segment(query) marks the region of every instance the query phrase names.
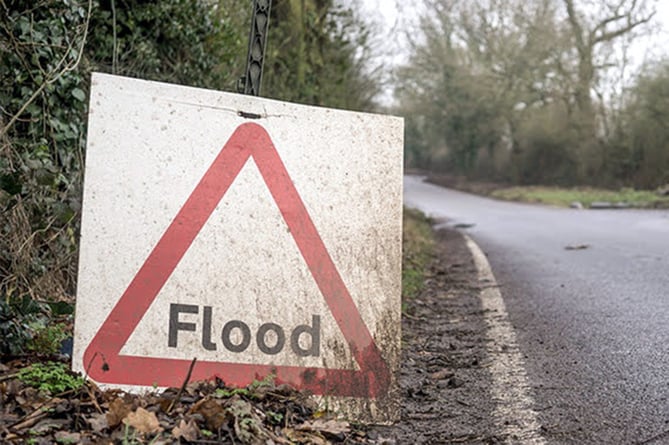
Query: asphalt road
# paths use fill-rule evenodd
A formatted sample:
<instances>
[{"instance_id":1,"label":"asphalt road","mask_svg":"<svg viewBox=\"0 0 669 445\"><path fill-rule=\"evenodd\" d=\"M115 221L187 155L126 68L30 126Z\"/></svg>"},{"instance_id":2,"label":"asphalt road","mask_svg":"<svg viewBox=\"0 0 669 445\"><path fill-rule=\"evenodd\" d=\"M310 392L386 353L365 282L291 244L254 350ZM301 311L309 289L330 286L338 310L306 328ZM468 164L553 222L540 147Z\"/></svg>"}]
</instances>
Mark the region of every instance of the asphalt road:
<instances>
[{"instance_id":1,"label":"asphalt road","mask_svg":"<svg viewBox=\"0 0 669 445\"><path fill-rule=\"evenodd\" d=\"M543 437L551 444L669 444L669 211L613 210L574 210L496 201L427 184L417 177L405 177L404 200L407 206L417 208L448 225L473 225L463 230L476 241L487 255L497 280L519 343Z\"/></svg>"}]
</instances>

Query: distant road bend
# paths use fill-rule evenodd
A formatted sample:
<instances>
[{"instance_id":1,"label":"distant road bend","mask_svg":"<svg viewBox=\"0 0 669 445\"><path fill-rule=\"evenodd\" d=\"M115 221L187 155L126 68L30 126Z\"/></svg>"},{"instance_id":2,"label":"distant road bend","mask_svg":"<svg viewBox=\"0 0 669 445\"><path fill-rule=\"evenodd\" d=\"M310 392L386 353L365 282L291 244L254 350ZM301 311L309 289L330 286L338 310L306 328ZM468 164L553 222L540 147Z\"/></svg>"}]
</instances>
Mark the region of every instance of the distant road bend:
<instances>
[{"instance_id":1,"label":"distant road bend","mask_svg":"<svg viewBox=\"0 0 669 445\"><path fill-rule=\"evenodd\" d=\"M542 435L548 444L669 444L669 210L575 210L497 201L426 184L421 177L407 176L404 183L406 204L450 225L461 225L487 255L498 282L523 357L529 385Z\"/></svg>"}]
</instances>

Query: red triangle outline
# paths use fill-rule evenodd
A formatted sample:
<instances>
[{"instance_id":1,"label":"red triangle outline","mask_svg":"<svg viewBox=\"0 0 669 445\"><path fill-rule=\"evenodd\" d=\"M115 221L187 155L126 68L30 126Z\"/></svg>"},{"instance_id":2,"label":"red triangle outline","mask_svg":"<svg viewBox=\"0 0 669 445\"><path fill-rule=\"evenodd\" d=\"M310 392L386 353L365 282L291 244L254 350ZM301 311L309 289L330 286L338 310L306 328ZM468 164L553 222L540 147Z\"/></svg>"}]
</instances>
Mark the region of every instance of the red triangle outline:
<instances>
[{"instance_id":1,"label":"red triangle outline","mask_svg":"<svg viewBox=\"0 0 669 445\"><path fill-rule=\"evenodd\" d=\"M248 364L225 362L197 361L192 372L191 381L211 379L217 377L234 386L244 386L273 373L278 384L285 383L318 395L329 395L371 398L383 397L387 393L391 378L390 371L327 250L267 131L260 125L253 123L243 123L235 130L166 230L96 334L83 355L83 368L92 379L100 383L149 386L177 387L182 384L192 360L173 359L120 355L121 350L193 241L248 160L253 158L297 245L360 369L354 370Z\"/></svg>"}]
</instances>

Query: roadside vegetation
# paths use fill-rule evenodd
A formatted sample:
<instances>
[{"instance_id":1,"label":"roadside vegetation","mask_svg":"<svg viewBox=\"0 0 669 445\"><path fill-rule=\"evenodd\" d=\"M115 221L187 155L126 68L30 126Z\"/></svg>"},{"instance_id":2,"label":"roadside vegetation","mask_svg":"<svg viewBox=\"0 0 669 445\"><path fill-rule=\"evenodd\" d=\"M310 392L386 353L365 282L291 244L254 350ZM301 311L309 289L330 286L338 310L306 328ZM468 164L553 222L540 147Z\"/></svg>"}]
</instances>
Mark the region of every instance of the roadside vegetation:
<instances>
[{"instance_id":1,"label":"roadside vegetation","mask_svg":"<svg viewBox=\"0 0 669 445\"><path fill-rule=\"evenodd\" d=\"M232 92L237 92L237 80L244 75L252 2L229 0L167 0L153 3L134 0L0 0L0 407L0 441L4 443L117 443L180 443L184 441L207 443L359 443L364 434L346 423L332 420L301 393L266 380L244 388L228 388L224 382L192 383L165 392L133 395L117 391L105 391L69 370L77 265L90 74L94 71ZM273 0L262 96L314 105L372 112L381 83L378 72L370 64L370 31L353 8L333 1Z\"/></svg>"},{"instance_id":2,"label":"roadside vegetation","mask_svg":"<svg viewBox=\"0 0 669 445\"><path fill-rule=\"evenodd\" d=\"M403 215L403 245L402 268L402 296L403 302L414 297L420 293L424 286L428 263L432 259L434 244L434 239L430 221L426 216L417 210L405 208Z\"/></svg>"},{"instance_id":3,"label":"roadside vegetation","mask_svg":"<svg viewBox=\"0 0 669 445\"><path fill-rule=\"evenodd\" d=\"M534 203L539 203L556 206L567 207L580 203L585 209L595 204L638 208L669 208L669 196L662 196L656 192L630 189L622 189L617 191L591 188L565 188L538 186L527 186L525 187L514 187L497 189L489 193L491 197L507 200Z\"/></svg>"},{"instance_id":4,"label":"roadside vegetation","mask_svg":"<svg viewBox=\"0 0 669 445\"><path fill-rule=\"evenodd\" d=\"M236 92L238 78L244 75L252 2L229 0L167 0L153 3L133 0L42 0L35 2L0 0L0 354L49 353L60 347L63 330L70 329L75 294L81 200L90 73L95 71L173 83ZM354 9L332 1L273 0L262 96L308 104L370 111L381 85L369 62L369 30Z\"/></svg>"},{"instance_id":5,"label":"roadside vegetation","mask_svg":"<svg viewBox=\"0 0 669 445\"><path fill-rule=\"evenodd\" d=\"M101 390L91 381L69 370L75 292L90 73L96 71L234 92L245 67L251 3L227 0L139 2L134 0L26 1L0 0L0 407L0 441L4 443L184 443L363 443L366 435L359 427L334 419L303 394L269 380L234 389L219 381L204 383L184 381L184 387L140 394ZM262 96L308 104L371 111L381 83L369 61L369 31L353 9L327 1L273 0ZM414 244L421 245L420 236L408 236L412 267L419 268L422 254L414 254ZM421 284L417 269L412 275L412 294Z\"/></svg>"}]
</instances>

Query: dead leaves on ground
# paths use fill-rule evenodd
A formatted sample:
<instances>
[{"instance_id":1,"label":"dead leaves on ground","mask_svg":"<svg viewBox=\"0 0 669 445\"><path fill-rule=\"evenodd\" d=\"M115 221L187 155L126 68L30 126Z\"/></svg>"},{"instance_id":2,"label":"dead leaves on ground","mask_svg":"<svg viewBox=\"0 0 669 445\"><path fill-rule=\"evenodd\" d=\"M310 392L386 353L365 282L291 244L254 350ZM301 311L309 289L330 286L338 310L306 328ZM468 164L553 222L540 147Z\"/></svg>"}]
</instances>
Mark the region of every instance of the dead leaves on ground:
<instances>
[{"instance_id":1,"label":"dead leaves on ground","mask_svg":"<svg viewBox=\"0 0 669 445\"><path fill-rule=\"evenodd\" d=\"M353 428L346 422L320 417L312 400L305 395L285 385L276 386L270 383L239 389L227 388L222 381L190 383L178 400L174 400L178 392L174 387L160 393L130 394L117 390L102 391L90 381L77 392L48 397L25 385L12 376L8 367L0 375L0 443L69 444L213 443L270 444L282 445L295 444L365 443L365 433Z\"/></svg>"},{"instance_id":2,"label":"dead leaves on ground","mask_svg":"<svg viewBox=\"0 0 669 445\"><path fill-rule=\"evenodd\" d=\"M155 413L149 411L139 406L134 412L131 412L123 419L123 423L128 426L133 428L136 432L144 436L161 432L163 429L160 425Z\"/></svg>"},{"instance_id":3,"label":"dead leaves on ground","mask_svg":"<svg viewBox=\"0 0 669 445\"><path fill-rule=\"evenodd\" d=\"M172 435L175 439L179 439L183 438L185 441L193 442L198 438L201 433L194 419L190 419L187 423L184 419L181 419L178 426L175 426L172 430Z\"/></svg>"}]
</instances>

